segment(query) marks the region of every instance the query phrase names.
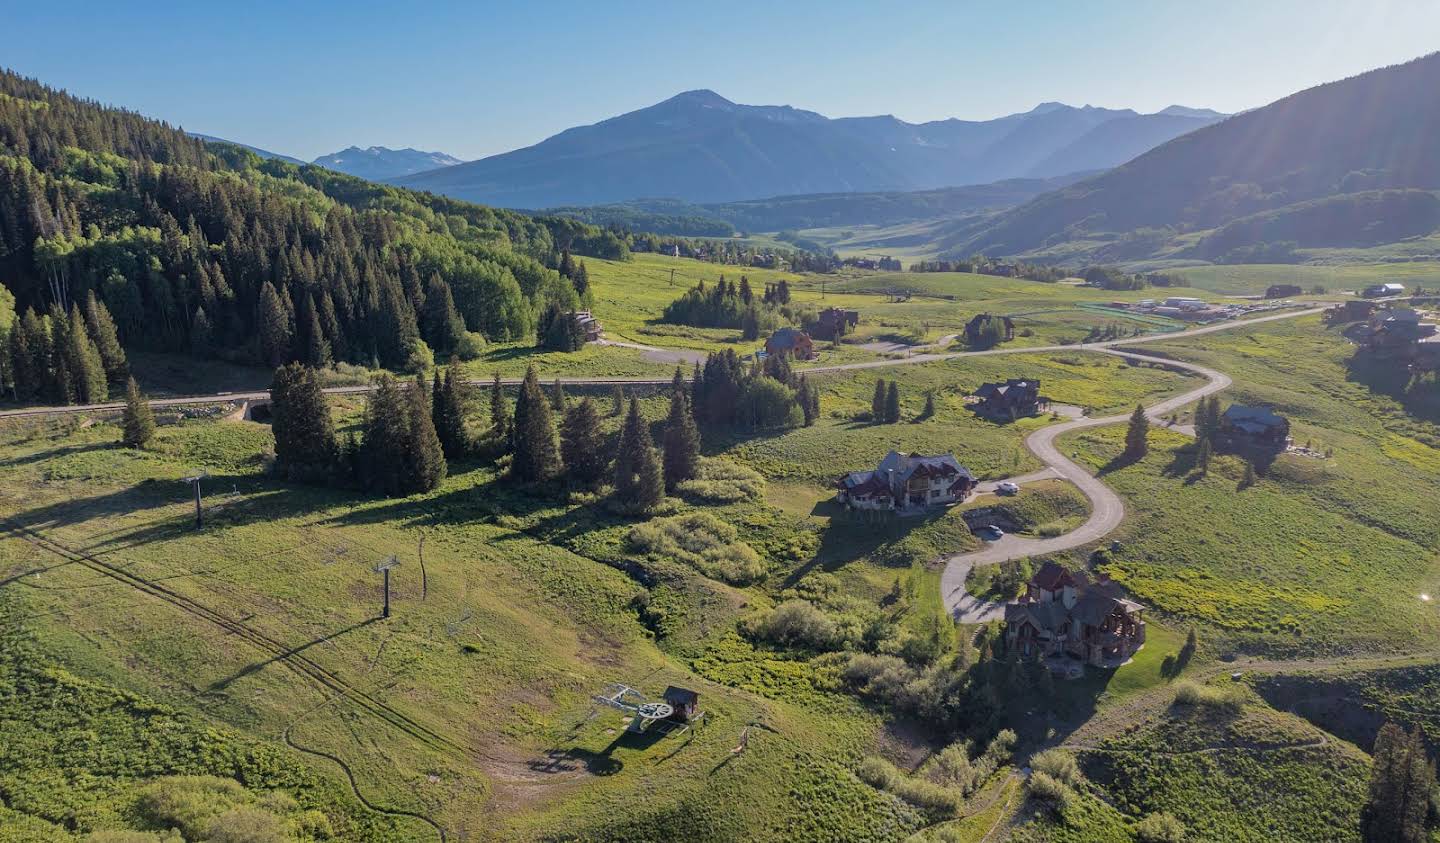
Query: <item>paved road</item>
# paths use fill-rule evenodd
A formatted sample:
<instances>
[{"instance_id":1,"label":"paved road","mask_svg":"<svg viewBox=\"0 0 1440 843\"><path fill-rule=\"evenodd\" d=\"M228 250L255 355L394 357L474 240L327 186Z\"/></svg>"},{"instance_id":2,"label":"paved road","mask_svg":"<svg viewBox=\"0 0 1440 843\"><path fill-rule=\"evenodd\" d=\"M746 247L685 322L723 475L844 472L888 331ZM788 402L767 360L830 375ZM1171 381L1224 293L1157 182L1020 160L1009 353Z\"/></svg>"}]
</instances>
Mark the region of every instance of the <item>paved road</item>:
<instances>
[{"instance_id":1,"label":"paved road","mask_svg":"<svg viewBox=\"0 0 1440 843\"><path fill-rule=\"evenodd\" d=\"M1095 343L1030 347L1007 347L984 350L913 355L909 357L811 367L801 370L807 373L822 373L879 368L948 360L967 357L1078 351L1104 351L1119 346L1174 340L1278 320L1294 318L1323 312L1324 307L1293 310L1253 319L1232 321L1170 334L1152 335ZM266 400L270 397L268 390L255 391L223 392L201 395L151 399L148 403L155 408L214 403ZM0 411L0 418L123 410L123 401L93 404L21 408ZM561 378L563 383L581 385L665 385L671 382L671 377L649 378L585 377L581 378ZM326 388L324 392L331 395L367 393L373 389L369 384ZM521 378L504 378L501 383L512 386L521 383ZM478 379L470 382L478 386L489 385L490 380ZM540 380L547 383L554 378L541 374Z\"/></svg>"},{"instance_id":2,"label":"paved road","mask_svg":"<svg viewBox=\"0 0 1440 843\"><path fill-rule=\"evenodd\" d=\"M942 595L951 614L961 623L981 623L996 619L1003 613L1003 603L978 600L966 592L965 583L971 569L976 565L993 564L1019 558L1063 551L1088 544L1104 537L1120 525L1125 515L1123 500L1102 482L1062 453L1056 443L1058 438L1073 431L1123 422L1129 419L1128 412L1105 417L1081 419L1038 429L1026 437L1025 444L1054 474L1073 483L1090 500L1090 517L1076 530L1054 538L1036 539L1008 535L978 551L946 557L941 586ZM1107 348L1097 348L1093 350L1143 362L1162 362L1168 367L1197 373L1207 378L1207 384L1150 406L1145 412L1152 422L1160 422L1164 415L1227 387L1232 383L1230 376L1208 367Z\"/></svg>"}]
</instances>

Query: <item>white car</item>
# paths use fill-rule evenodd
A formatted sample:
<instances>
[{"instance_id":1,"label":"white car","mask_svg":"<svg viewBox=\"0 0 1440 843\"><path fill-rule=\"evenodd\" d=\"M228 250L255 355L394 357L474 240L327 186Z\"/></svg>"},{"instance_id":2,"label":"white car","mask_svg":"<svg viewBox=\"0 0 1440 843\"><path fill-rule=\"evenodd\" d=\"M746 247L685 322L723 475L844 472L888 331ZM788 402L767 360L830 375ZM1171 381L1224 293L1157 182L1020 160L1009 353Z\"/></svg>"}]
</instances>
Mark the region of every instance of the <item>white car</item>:
<instances>
[{"instance_id":1,"label":"white car","mask_svg":"<svg viewBox=\"0 0 1440 843\"><path fill-rule=\"evenodd\" d=\"M1004 537L1006 533L999 527L994 525L980 528L976 533L980 538L986 541L993 542L998 541Z\"/></svg>"},{"instance_id":2,"label":"white car","mask_svg":"<svg viewBox=\"0 0 1440 843\"><path fill-rule=\"evenodd\" d=\"M1004 495L1012 495L1017 494L1020 490L1019 484L1009 481L1004 481L997 484L996 489L997 493Z\"/></svg>"}]
</instances>

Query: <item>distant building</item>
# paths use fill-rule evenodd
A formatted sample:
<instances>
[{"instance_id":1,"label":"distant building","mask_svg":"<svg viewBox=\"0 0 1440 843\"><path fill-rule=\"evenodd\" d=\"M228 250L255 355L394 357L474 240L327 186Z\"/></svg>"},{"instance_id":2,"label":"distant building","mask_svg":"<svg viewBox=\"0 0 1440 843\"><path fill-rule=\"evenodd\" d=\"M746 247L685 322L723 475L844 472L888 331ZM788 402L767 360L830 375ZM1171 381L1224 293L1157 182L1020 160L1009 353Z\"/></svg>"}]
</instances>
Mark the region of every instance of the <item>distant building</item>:
<instances>
[{"instance_id":1,"label":"distant building","mask_svg":"<svg viewBox=\"0 0 1440 843\"><path fill-rule=\"evenodd\" d=\"M1377 303L1355 299L1350 299L1325 311L1325 319L1331 323L1340 323L1351 322L1370 318L1377 308Z\"/></svg>"},{"instance_id":2,"label":"distant building","mask_svg":"<svg viewBox=\"0 0 1440 843\"><path fill-rule=\"evenodd\" d=\"M585 337L585 342L593 342L599 340L602 335L602 327L600 322L594 318L590 311L577 311L574 315L576 321Z\"/></svg>"},{"instance_id":3,"label":"distant building","mask_svg":"<svg viewBox=\"0 0 1440 843\"><path fill-rule=\"evenodd\" d=\"M873 471L859 471L846 474L837 481L837 500L849 508L867 510L903 510L946 505L965 500L973 490L977 482L969 470L960 465L951 454L928 456L912 453L907 456L891 450Z\"/></svg>"},{"instance_id":4,"label":"distant building","mask_svg":"<svg viewBox=\"0 0 1440 843\"><path fill-rule=\"evenodd\" d=\"M1098 667L1117 667L1132 657L1146 642L1146 626L1141 605L1125 598L1120 587L1102 573L1093 579L1083 571L1070 571L1053 562L1047 562L1033 575L1022 598L1006 604L1004 614L1004 638L1008 652L1012 648L1023 658L1042 658L1063 669L1067 660Z\"/></svg>"},{"instance_id":5,"label":"distant building","mask_svg":"<svg viewBox=\"0 0 1440 843\"><path fill-rule=\"evenodd\" d=\"M1265 290L1264 298L1269 299L1274 299L1291 297L1300 295L1304 292L1300 286L1292 284L1275 284L1270 286Z\"/></svg>"},{"instance_id":6,"label":"distant building","mask_svg":"<svg viewBox=\"0 0 1440 843\"><path fill-rule=\"evenodd\" d=\"M998 320L1002 327L1003 342L1013 340L1014 336L1014 322L1010 317L995 315L988 313L981 313L972 318L965 326L964 333L968 344L975 345L981 340L983 331L993 321Z\"/></svg>"},{"instance_id":7,"label":"distant building","mask_svg":"<svg viewBox=\"0 0 1440 843\"><path fill-rule=\"evenodd\" d=\"M1368 298L1384 297L1402 295L1405 293L1405 288L1402 284L1396 283L1384 283L1382 284L1377 284L1364 288L1361 295Z\"/></svg>"},{"instance_id":8,"label":"distant building","mask_svg":"<svg viewBox=\"0 0 1440 843\"><path fill-rule=\"evenodd\" d=\"M1407 360L1413 358L1420 350L1421 345L1435 342L1437 332L1437 324L1423 321L1420 312L1406 308L1388 308L1375 310L1367 321L1354 324L1345 329L1344 336L1355 342L1365 351L1379 357Z\"/></svg>"},{"instance_id":9,"label":"distant building","mask_svg":"<svg viewBox=\"0 0 1440 843\"><path fill-rule=\"evenodd\" d=\"M973 406L977 413L991 417L1013 420L1038 413L1048 406L1049 400L1039 394L1040 382L1035 379L1010 379L1002 383L984 383L976 391L974 396L980 400Z\"/></svg>"},{"instance_id":10,"label":"distant building","mask_svg":"<svg viewBox=\"0 0 1440 843\"><path fill-rule=\"evenodd\" d=\"M701 713L698 707L699 696L697 692L675 686L667 686L663 694L663 700L672 707L672 713L670 719L686 723L696 719Z\"/></svg>"},{"instance_id":11,"label":"distant building","mask_svg":"<svg viewBox=\"0 0 1440 843\"><path fill-rule=\"evenodd\" d=\"M807 333L795 328L785 327L777 330L767 339L764 347L767 355L771 356L783 354L787 354L797 360L808 360L814 357L813 341Z\"/></svg>"},{"instance_id":12,"label":"distant building","mask_svg":"<svg viewBox=\"0 0 1440 843\"><path fill-rule=\"evenodd\" d=\"M833 340L858 325L859 317L859 312L854 310L846 310L832 307L821 311L818 316L813 328L815 336L822 339Z\"/></svg>"},{"instance_id":13,"label":"distant building","mask_svg":"<svg viewBox=\"0 0 1440 843\"><path fill-rule=\"evenodd\" d=\"M1242 447L1256 447L1283 451L1290 442L1290 426L1288 420L1268 409L1237 404L1232 404L1222 415L1218 432L1220 440L1227 445Z\"/></svg>"},{"instance_id":14,"label":"distant building","mask_svg":"<svg viewBox=\"0 0 1440 843\"><path fill-rule=\"evenodd\" d=\"M1164 300L1163 306L1171 308L1177 308L1182 311L1193 310L1202 310L1210 307L1207 303L1200 299L1189 297L1169 297Z\"/></svg>"}]
</instances>

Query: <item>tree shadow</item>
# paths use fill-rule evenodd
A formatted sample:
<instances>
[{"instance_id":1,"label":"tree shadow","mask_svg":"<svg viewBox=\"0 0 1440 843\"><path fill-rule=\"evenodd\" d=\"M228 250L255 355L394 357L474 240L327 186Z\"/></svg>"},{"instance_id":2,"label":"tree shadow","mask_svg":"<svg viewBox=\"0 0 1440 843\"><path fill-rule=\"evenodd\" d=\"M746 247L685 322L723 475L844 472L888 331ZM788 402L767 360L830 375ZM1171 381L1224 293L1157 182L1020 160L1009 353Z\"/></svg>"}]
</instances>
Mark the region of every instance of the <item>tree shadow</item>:
<instances>
[{"instance_id":1,"label":"tree shadow","mask_svg":"<svg viewBox=\"0 0 1440 843\"><path fill-rule=\"evenodd\" d=\"M912 531L947 516L947 510L942 508L927 510L924 514L902 518L890 512L872 513L860 510L848 510L833 500L817 502L811 514L828 516L830 522L821 535L820 544L812 558L791 571L783 581L783 587L791 587L817 568L827 573L838 570L859 558L871 555L884 545L902 539Z\"/></svg>"},{"instance_id":2,"label":"tree shadow","mask_svg":"<svg viewBox=\"0 0 1440 843\"><path fill-rule=\"evenodd\" d=\"M1119 470L1133 466L1140 462L1143 457L1127 453L1123 451L1113 457L1098 469L1097 475L1102 477Z\"/></svg>"},{"instance_id":3,"label":"tree shadow","mask_svg":"<svg viewBox=\"0 0 1440 843\"><path fill-rule=\"evenodd\" d=\"M1435 424L1440 424L1440 390L1435 389L1415 388L1412 374L1403 360L1381 357L1358 350L1345 363L1348 381L1364 386L1369 391L1387 396L1400 404L1410 416Z\"/></svg>"},{"instance_id":4,"label":"tree shadow","mask_svg":"<svg viewBox=\"0 0 1440 843\"><path fill-rule=\"evenodd\" d=\"M21 456L0 460L0 468L10 468L44 462L76 454L107 450L115 450L123 447L119 442L93 442L89 443L66 445L48 449Z\"/></svg>"}]
</instances>

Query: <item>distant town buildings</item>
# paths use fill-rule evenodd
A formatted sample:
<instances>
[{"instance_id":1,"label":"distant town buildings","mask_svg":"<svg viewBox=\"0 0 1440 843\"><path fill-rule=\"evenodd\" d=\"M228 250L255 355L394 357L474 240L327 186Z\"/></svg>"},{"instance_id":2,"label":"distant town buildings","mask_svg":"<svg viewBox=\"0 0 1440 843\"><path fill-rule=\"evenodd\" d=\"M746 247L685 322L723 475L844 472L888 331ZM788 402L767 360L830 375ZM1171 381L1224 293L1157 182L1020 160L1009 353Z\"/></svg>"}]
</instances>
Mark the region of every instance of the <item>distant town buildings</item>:
<instances>
[{"instance_id":1,"label":"distant town buildings","mask_svg":"<svg viewBox=\"0 0 1440 843\"><path fill-rule=\"evenodd\" d=\"M912 453L907 456L892 450L884 457L875 470L851 472L837 480L837 500L848 507L861 510L913 510L947 505L965 500L973 490L977 482L969 470L959 464L952 454L928 456Z\"/></svg>"},{"instance_id":2,"label":"distant town buildings","mask_svg":"<svg viewBox=\"0 0 1440 843\"><path fill-rule=\"evenodd\" d=\"M1268 286L1264 294L1264 298L1269 299L1274 299L1291 297L1300 295L1304 292L1300 286L1292 284L1276 284Z\"/></svg>"},{"instance_id":3,"label":"distant town buildings","mask_svg":"<svg viewBox=\"0 0 1440 843\"><path fill-rule=\"evenodd\" d=\"M1382 283L1369 286L1362 291L1361 295L1368 298L1374 298L1402 295L1406 292L1404 285L1397 283Z\"/></svg>"}]
</instances>

